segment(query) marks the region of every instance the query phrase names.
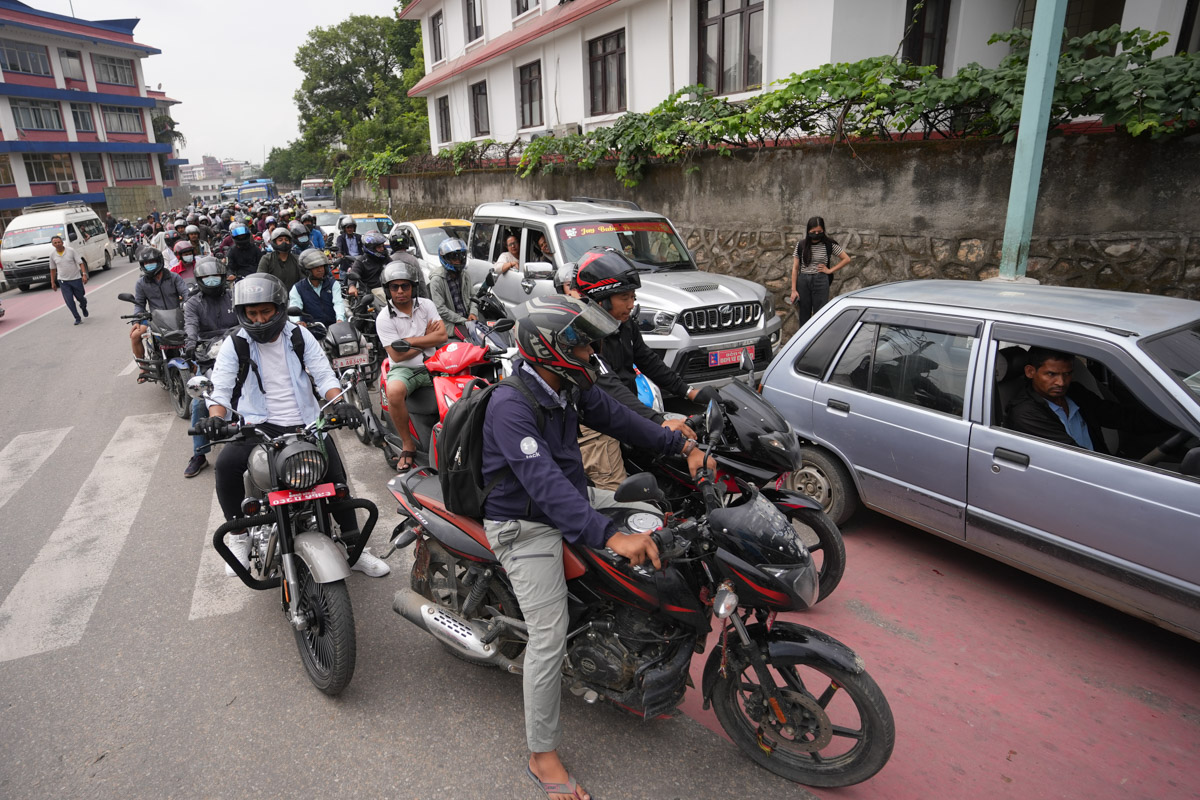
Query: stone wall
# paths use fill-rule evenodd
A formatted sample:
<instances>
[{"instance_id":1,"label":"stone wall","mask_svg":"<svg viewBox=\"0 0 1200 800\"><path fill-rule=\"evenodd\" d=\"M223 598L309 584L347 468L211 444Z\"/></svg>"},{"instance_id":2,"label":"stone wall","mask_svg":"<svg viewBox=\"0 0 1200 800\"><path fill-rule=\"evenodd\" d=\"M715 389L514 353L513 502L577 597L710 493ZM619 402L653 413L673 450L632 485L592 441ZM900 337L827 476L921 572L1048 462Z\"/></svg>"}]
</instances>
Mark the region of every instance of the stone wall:
<instances>
[{"instance_id":1,"label":"stone wall","mask_svg":"<svg viewBox=\"0 0 1200 800\"><path fill-rule=\"evenodd\" d=\"M521 181L510 169L390 176L375 187L358 182L343 195L343 208L389 211L395 219L453 216L468 219L477 203L505 198L544 199L589 196L632 200L673 220L703 269L738 275L769 286L782 301L789 287L791 253L812 215L825 217L829 232L854 259L834 277L834 294L886 281L920 278L983 279L998 273L1014 148L997 141L941 141L839 145L819 144L725 155L706 153L687 164L650 167L638 187L626 190L608 170L583 171L564 166L549 174ZM1134 140L1119 134L1051 138L1047 146L1027 275L1047 283L1169 294L1200 300L1200 134L1173 141Z\"/></svg>"}]
</instances>

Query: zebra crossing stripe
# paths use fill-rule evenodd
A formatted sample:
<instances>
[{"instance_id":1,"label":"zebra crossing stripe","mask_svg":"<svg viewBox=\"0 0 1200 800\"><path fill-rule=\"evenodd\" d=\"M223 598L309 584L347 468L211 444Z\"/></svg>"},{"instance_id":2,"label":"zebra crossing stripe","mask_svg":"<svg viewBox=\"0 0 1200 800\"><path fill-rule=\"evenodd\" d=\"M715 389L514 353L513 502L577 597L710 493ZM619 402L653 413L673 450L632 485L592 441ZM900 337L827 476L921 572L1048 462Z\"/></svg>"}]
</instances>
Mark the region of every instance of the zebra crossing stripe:
<instances>
[{"instance_id":1,"label":"zebra crossing stripe","mask_svg":"<svg viewBox=\"0 0 1200 800\"><path fill-rule=\"evenodd\" d=\"M194 620L239 612L257 592L246 587L238 578L227 576L224 562L212 546L211 537L214 530L226 521L214 494L208 524L201 538L203 543L198 574L195 583L189 620Z\"/></svg>"},{"instance_id":2,"label":"zebra crossing stripe","mask_svg":"<svg viewBox=\"0 0 1200 800\"><path fill-rule=\"evenodd\" d=\"M117 375L120 377L127 376L133 373L137 367L137 363L136 360L131 360L122 371Z\"/></svg>"},{"instance_id":3,"label":"zebra crossing stripe","mask_svg":"<svg viewBox=\"0 0 1200 800\"><path fill-rule=\"evenodd\" d=\"M0 607L0 662L46 652L78 643L127 538L142 503L174 415L165 413L125 417L51 536Z\"/></svg>"},{"instance_id":4,"label":"zebra crossing stripe","mask_svg":"<svg viewBox=\"0 0 1200 800\"><path fill-rule=\"evenodd\" d=\"M57 448L72 428L68 427L63 429L30 432L19 434L0 452L0 508L5 505L37 471Z\"/></svg>"}]
</instances>

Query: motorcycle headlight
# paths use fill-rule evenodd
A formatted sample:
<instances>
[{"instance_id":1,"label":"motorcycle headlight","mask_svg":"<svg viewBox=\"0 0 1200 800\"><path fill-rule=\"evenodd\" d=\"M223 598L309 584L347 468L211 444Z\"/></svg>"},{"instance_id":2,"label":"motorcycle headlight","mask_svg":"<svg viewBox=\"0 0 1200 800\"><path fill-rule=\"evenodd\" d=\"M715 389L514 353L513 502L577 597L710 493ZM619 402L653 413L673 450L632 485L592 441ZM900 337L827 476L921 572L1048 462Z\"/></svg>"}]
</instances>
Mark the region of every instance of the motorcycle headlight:
<instances>
[{"instance_id":1,"label":"motorcycle headlight","mask_svg":"<svg viewBox=\"0 0 1200 800\"><path fill-rule=\"evenodd\" d=\"M302 491L314 487L326 473L327 463L325 455L313 444L306 442L296 442L285 447L278 457L277 464L277 475L280 483L293 490Z\"/></svg>"},{"instance_id":2,"label":"motorcycle headlight","mask_svg":"<svg viewBox=\"0 0 1200 800\"><path fill-rule=\"evenodd\" d=\"M666 311L649 307L640 307L637 316L637 325L642 332L660 335L665 335L670 332L676 321L677 315Z\"/></svg>"},{"instance_id":3,"label":"motorcycle headlight","mask_svg":"<svg viewBox=\"0 0 1200 800\"><path fill-rule=\"evenodd\" d=\"M339 356L354 355L358 350L358 344L354 341L347 341L339 344L338 351Z\"/></svg>"}]
</instances>

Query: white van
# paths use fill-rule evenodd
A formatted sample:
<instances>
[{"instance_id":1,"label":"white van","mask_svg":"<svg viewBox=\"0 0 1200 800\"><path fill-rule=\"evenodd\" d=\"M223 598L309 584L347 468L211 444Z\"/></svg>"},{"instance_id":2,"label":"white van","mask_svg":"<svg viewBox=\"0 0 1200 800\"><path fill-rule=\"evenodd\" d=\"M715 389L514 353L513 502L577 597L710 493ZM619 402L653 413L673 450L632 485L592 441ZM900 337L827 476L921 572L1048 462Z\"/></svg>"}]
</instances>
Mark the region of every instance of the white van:
<instances>
[{"instance_id":1,"label":"white van","mask_svg":"<svg viewBox=\"0 0 1200 800\"><path fill-rule=\"evenodd\" d=\"M53 248L50 242L54 235L63 236L64 243L73 248L86 260L89 271L110 268L115 249L100 218L89 206L81 204L60 204L44 203L25 207L21 215L8 224L0 241L0 262L6 282L17 287L22 291L29 291L34 283L49 282L49 255Z\"/></svg>"}]
</instances>

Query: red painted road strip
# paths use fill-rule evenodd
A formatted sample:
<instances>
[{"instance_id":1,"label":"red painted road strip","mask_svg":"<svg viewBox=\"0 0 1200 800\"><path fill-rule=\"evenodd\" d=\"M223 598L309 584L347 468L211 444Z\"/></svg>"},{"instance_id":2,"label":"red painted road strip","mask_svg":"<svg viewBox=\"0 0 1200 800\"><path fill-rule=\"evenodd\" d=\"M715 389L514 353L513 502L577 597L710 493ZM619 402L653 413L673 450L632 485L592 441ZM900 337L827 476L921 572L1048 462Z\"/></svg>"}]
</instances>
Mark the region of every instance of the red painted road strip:
<instances>
[{"instance_id":1,"label":"red painted road strip","mask_svg":"<svg viewBox=\"0 0 1200 800\"><path fill-rule=\"evenodd\" d=\"M70 328L72 321L59 290L51 291L44 283L29 292L9 291L0 296L0 302L6 313L0 320L0 338L47 314L60 311L63 318L62 324ZM99 305L90 305L92 294L114 282L135 275L134 271L121 264L114 264L112 269L93 276L89 274L89 280L85 287L89 300L89 311L108 315L133 313L131 304L116 300L115 293L107 292ZM132 291L132 281L126 281L124 291Z\"/></svg>"},{"instance_id":2,"label":"red painted road strip","mask_svg":"<svg viewBox=\"0 0 1200 800\"><path fill-rule=\"evenodd\" d=\"M1200 645L1086 599L923 532L865 511L846 530L847 568L843 582L827 600L809 613L785 615L792 621L825 631L857 651L890 702L896 722L897 742L891 760L876 777L854 788L813 790L819 797L858 800L890 798L1087 798L1091 800L1200 798ZM683 711L715 731L721 730L711 711L702 711L698 690L689 690ZM699 687L704 658L695 658L692 678Z\"/></svg>"}]
</instances>

